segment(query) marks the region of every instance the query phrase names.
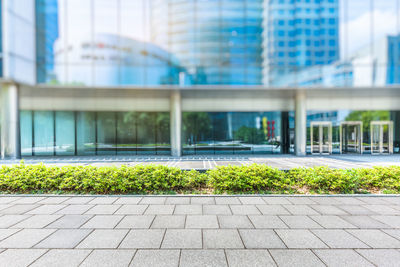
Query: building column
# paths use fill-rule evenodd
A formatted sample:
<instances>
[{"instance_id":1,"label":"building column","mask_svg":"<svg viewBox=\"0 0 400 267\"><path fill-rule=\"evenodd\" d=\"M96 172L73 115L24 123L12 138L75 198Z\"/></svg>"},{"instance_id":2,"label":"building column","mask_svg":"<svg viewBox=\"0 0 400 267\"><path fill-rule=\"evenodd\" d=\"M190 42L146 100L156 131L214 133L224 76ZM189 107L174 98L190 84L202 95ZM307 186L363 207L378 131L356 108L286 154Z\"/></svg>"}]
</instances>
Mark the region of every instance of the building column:
<instances>
[{"instance_id":1,"label":"building column","mask_svg":"<svg viewBox=\"0 0 400 267\"><path fill-rule=\"evenodd\" d=\"M15 84L3 84L1 90L1 159L6 159L4 158L21 159L20 139L19 114L19 87Z\"/></svg>"},{"instance_id":2,"label":"building column","mask_svg":"<svg viewBox=\"0 0 400 267\"><path fill-rule=\"evenodd\" d=\"M306 154L307 129L307 116L306 111L307 113L306 102L306 95L305 91L301 90L300 90L296 92L295 101L295 154L298 156L305 156Z\"/></svg>"},{"instance_id":3,"label":"building column","mask_svg":"<svg viewBox=\"0 0 400 267\"><path fill-rule=\"evenodd\" d=\"M176 90L171 92L170 101L170 129L171 151L171 155L175 157L180 157L182 153L181 138L182 118L181 95L180 91Z\"/></svg>"}]
</instances>

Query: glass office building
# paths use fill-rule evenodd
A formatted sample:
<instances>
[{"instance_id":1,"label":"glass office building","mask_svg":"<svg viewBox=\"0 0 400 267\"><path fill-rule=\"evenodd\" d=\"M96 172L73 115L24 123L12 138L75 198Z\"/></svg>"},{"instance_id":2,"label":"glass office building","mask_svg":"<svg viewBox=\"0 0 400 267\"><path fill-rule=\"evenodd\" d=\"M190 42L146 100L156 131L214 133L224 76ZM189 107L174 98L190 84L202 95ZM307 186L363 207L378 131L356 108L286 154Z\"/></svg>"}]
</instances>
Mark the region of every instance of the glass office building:
<instances>
[{"instance_id":1,"label":"glass office building","mask_svg":"<svg viewBox=\"0 0 400 267\"><path fill-rule=\"evenodd\" d=\"M368 153L400 153L400 23L400 0L111 0L2 0L1 11L0 60L2 76L1 111L1 157L108 155L198 155L221 154L229 155L297 154Z\"/></svg>"}]
</instances>

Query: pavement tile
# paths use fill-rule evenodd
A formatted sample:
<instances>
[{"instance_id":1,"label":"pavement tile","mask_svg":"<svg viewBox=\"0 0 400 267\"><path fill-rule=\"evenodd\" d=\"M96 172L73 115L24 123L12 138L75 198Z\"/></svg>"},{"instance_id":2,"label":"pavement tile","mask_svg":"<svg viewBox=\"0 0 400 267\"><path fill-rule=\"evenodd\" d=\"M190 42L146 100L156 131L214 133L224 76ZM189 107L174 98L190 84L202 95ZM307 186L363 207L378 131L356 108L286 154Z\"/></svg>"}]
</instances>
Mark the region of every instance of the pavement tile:
<instances>
[{"instance_id":1,"label":"pavement tile","mask_svg":"<svg viewBox=\"0 0 400 267\"><path fill-rule=\"evenodd\" d=\"M38 267L42 267L49 266L47 267L62 266L69 267L78 266L89 254L92 250L82 250L62 249L54 249L49 251L38 259L30 266Z\"/></svg>"},{"instance_id":2,"label":"pavement tile","mask_svg":"<svg viewBox=\"0 0 400 267\"><path fill-rule=\"evenodd\" d=\"M259 210L255 205L230 205L231 210L234 215L257 215L261 214Z\"/></svg>"},{"instance_id":3,"label":"pavement tile","mask_svg":"<svg viewBox=\"0 0 400 267\"><path fill-rule=\"evenodd\" d=\"M358 205L340 205L342 206L337 206L341 209L347 212L348 214L353 215L377 215L377 213L362 206Z\"/></svg>"},{"instance_id":4,"label":"pavement tile","mask_svg":"<svg viewBox=\"0 0 400 267\"><path fill-rule=\"evenodd\" d=\"M19 231L21 229L0 229L0 241L6 238Z\"/></svg>"},{"instance_id":5,"label":"pavement tile","mask_svg":"<svg viewBox=\"0 0 400 267\"><path fill-rule=\"evenodd\" d=\"M122 220L123 216L121 215L96 215L93 217L87 222L83 225L82 224L81 228L113 228Z\"/></svg>"},{"instance_id":6,"label":"pavement tile","mask_svg":"<svg viewBox=\"0 0 400 267\"><path fill-rule=\"evenodd\" d=\"M232 213L228 205L203 205L203 214L208 215L231 215Z\"/></svg>"},{"instance_id":7,"label":"pavement tile","mask_svg":"<svg viewBox=\"0 0 400 267\"><path fill-rule=\"evenodd\" d=\"M157 215L154 220L152 226L151 224L151 228L184 228L185 224L185 216L179 215Z\"/></svg>"},{"instance_id":8,"label":"pavement tile","mask_svg":"<svg viewBox=\"0 0 400 267\"><path fill-rule=\"evenodd\" d=\"M41 215L52 214L66 207L66 205L62 205L56 204L57 205L49 204L44 204L46 205L42 205L34 209L27 212L26 214L34 214Z\"/></svg>"},{"instance_id":9,"label":"pavement tile","mask_svg":"<svg viewBox=\"0 0 400 267\"><path fill-rule=\"evenodd\" d=\"M335 206L331 205L310 205L311 208L315 210L319 213L323 215L348 215L348 213L342 210Z\"/></svg>"},{"instance_id":10,"label":"pavement tile","mask_svg":"<svg viewBox=\"0 0 400 267\"><path fill-rule=\"evenodd\" d=\"M7 196L3 195L1 196L0 197L0 204L7 204L15 201L23 197L11 196Z\"/></svg>"},{"instance_id":11,"label":"pavement tile","mask_svg":"<svg viewBox=\"0 0 400 267\"><path fill-rule=\"evenodd\" d=\"M143 204L153 204L151 205L157 204L161 205L165 203L166 199L166 197L158 197L154 196L156 197L144 196L146 197L143 197L141 201L138 203Z\"/></svg>"},{"instance_id":12,"label":"pavement tile","mask_svg":"<svg viewBox=\"0 0 400 267\"><path fill-rule=\"evenodd\" d=\"M202 205L198 205L192 204L194 205L176 205L174 212L174 214L181 215L201 215L202 213Z\"/></svg>"},{"instance_id":13,"label":"pavement tile","mask_svg":"<svg viewBox=\"0 0 400 267\"><path fill-rule=\"evenodd\" d=\"M114 214L121 206L122 205L101 204L100 205L96 205L86 212L85 214Z\"/></svg>"},{"instance_id":14,"label":"pavement tile","mask_svg":"<svg viewBox=\"0 0 400 267\"><path fill-rule=\"evenodd\" d=\"M292 204L299 205L318 204L316 202L311 199L313 198L303 197L287 197L287 198Z\"/></svg>"},{"instance_id":15,"label":"pavement tile","mask_svg":"<svg viewBox=\"0 0 400 267\"><path fill-rule=\"evenodd\" d=\"M69 199L70 199L70 197L66 197L57 196L53 197L48 197L36 203L41 204L51 204L55 205L56 204L60 204L65 201Z\"/></svg>"},{"instance_id":16,"label":"pavement tile","mask_svg":"<svg viewBox=\"0 0 400 267\"><path fill-rule=\"evenodd\" d=\"M396 209L390 207L386 204L387 205L363 205L363 207L364 207L376 213L376 214L383 215L400 215L400 210L396 210Z\"/></svg>"},{"instance_id":17,"label":"pavement tile","mask_svg":"<svg viewBox=\"0 0 400 267\"><path fill-rule=\"evenodd\" d=\"M130 196L124 196L126 197L121 197L114 202L113 204L138 204L142 199L142 197Z\"/></svg>"},{"instance_id":18,"label":"pavement tile","mask_svg":"<svg viewBox=\"0 0 400 267\"><path fill-rule=\"evenodd\" d=\"M99 197L96 197L92 200L87 203L90 204L96 204L96 205L100 204L104 205L105 204L112 204L119 199L119 197L107 196L103 196Z\"/></svg>"},{"instance_id":19,"label":"pavement tile","mask_svg":"<svg viewBox=\"0 0 400 267\"><path fill-rule=\"evenodd\" d=\"M381 215L383 216L371 216L371 218L378 221L395 228L400 228L400 216L387 216Z\"/></svg>"},{"instance_id":20,"label":"pavement tile","mask_svg":"<svg viewBox=\"0 0 400 267\"><path fill-rule=\"evenodd\" d=\"M148 205L150 206L146 209L145 214L163 215L168 215L173 214L173 213L175 206L176 205Z\"/></svg>"},{"instance_id":21,"label":"pavement tile","mask_svg":"<svg viewBox=\"0 0 400 267\"><path fill-rule=\"evenodd\" d=\"M324 197L325 196L316 196L318 197L313 197L312 200L319 205L338 205L343 204L340 202L336 199L332 197L328 196Z\"/></svg>"},{"instance_id":22,"label":"pavement tile","mask_svg":"<svg viewBox=\"0 0 400 267\"><path fill-rule=\"evenodd\" d=\"M132 259L136 251L137 250L106 250L94 250L83 262L79 267L90 267L94 266L111 267L123 267L128 266Z\"/></svg>"},{"instance_id":23,"label":"pavement tile","mask_svg":"<svg viewBox=\"0 0 400 267\"><path fill-rule=\"evenodd\" d=\"M18 267L24 267L29 265L42 255L48 251L44 249L8 249L0 254L0 267L11 267L9 266Z\"/></svg>"},{"instance_id":24,"label":"pavement tile","mask_svg":"<svg viewBox=\"0 0 400 267\"><path fill-rule=\"evenodd\" d=\"M185 228L219 228L219 227L216 215L187 215Z\"/></svg>"},{"instance_id":25,"label":"pavement tile","mask_svg":"<svg viewBox=\"0 0 400 267\"><path fill-rule=\"evenodd\" d=\"M241 204L241 203L237 197L215 197L215 201L217 205L222 205L237 204Z\"/></svg>"},{"instance_id":26,"label":"pavement tile","mask_svg":"<svg viewBox=\"0 0 400 267\"><path fill-rule=\"evenodd\" d=\"M168 248L172 249L173 248L189 249L202 248L202 235L201 230L197 229L167 229L162 244L161 248Z\"/></svg>"},{"instance_id":27,"label":"pavement tile","mask_svg":"<svg viewBox=\"0 0 400 267\"><path fill-rule=\"evenodd\" d=\"M83 204L72 204L74 205L69 205L62 209L57 211L55 214L61 214L76 215L83 214L94 206L95 205Z\"/></svg>"},{"instance_id":28,"label":"pavement tile","mask_svg":"<svg viewBox=\"0 0 400 267\"><path fill-rule=\"evenodd\" d=\"M317 222L320 225L325 228L341 228L339 229L346 228L357 228L357 227L346 221L341 218L342 217L331 215L316 215L314 216L310 216L310 218Z\"/></svg>"},{"instance_id":29,"label":"pavement tile","mask_svg":"<svg viewBox=\"0 0 400 267\"><path fill-rule=\"evenodd\" d=\"M280 230L276 230L276 232L286 245L289 248L327 248L327 246L318 238L308 230L294 229L278 229Z\"/></svg>"},{"instance_id":30,"label":"pavement tile","mask_svg":"<svg viewBox=\"0 0 400 267\"><path fill-rule=\"evenodd\" d=\"M86 229L60 229L55 232L45 239L43 240L34 247L36 248L73 248L81 242L91 231L92 230Z\"/></svg>"},{"instance_id":31,"label":"pavement tile","mask_svg":"<svg viewBox=\"0 0 400 267\"><path fill-rule=\"evenodd\" d=\"M373 205L386 205L391 202L384 200L386 199L384 196L384 198L372 196L373 197L359 197L355 198L365 203L367 203Z\"/></svg>"},{"instance_id":32,"label":"pavement tile","mask_svg":"<svg viewBox=\"0 0 400 267\"><path fill-rule=\"evenodd\" d=\"M400 240L400 229L382 229L382 231L399 240Z\"/></svg>"},{"instance_id":33,"label":"pavement tile","mask_svg":"<svg viewBox=\"0 0 400 267\"><path fill-rule=\"evenodd\" d=\"M291 214L296 215L319 215L319 213L307 205L303 205L299 204L300 205L283 205Z\"/></svg>"},{"instance_id":34,"label":"pavement tile","mask_svg":"<svg viewBox=\"0 0 400 267\"><path fill-rule=\"evenodd\" d=\"M0 248L30 248L44 239L55 231L56 230L50 229L24 229L5 239L0 242Z\"/></svg>"},{"instance_id":35,"label":"pavement tile","mask_svg":"<svg viewBox=\"0 0 400 267\"><path fill-rule=\"evenodd\" d=\"M325 263L329 266L344 266L348 267L355 266L353 267L368 266L374 266L364 258L357 253L353 250L348 249L346 250L316 250L314 251L319 258Z\"/></svg>"},{"instance_id":36,"label":"pavement tile","mask_svg":"<svg viewBox=\"0 0 400 267\"><path fill-rule=\"evenodd\" d=\"M262 204L266 204L264 200L260 197L239 197L240 202L243 204L247 205L251 204L249 205Z\"/></svg>"},{"instance_id":37,"label":"pavement tile","mask_svg":"<svg viewBox=\"0 0 400 267\"><path fill-rule=\"evenodd\" d=\"M152 223L155 217L155 215L130 215L126 216L120 221L116 227L117 228L137 228L148 229Z\"/></svg>"},{"instance_id":38,"label":"pavement tile","mask_svg":"<svg viewBox=\"0 0 400 267\"><path fill-rule=\"evenodd\" d=\"M38 207L40 205L34 204L23 204L19 205L14 205L8 208L4 209L0 211L0 214L4 214L17 215L23 214Z\"/></svg>"},{"instance_id":39,"label":"pavement tile","mask_svg":"<svg viewBox=\"0 0 400 267\"><path fill-rule=\"evenodd\" d=\"M319 260L317 256L310 250L285 250L275 249L273 250L269 250L273 258L278 265L284 267L298 267L311 266L316 267L321 266L325 266L325 264Z\"/></svg>"},{"instance_id":40,"label":"pavement tile","mask_svg":"<svg viewBox=\"0 0 400 267\"><path fill-rule=\"evenodd\" d=\"M91 215L65 215L52 223L45 228L79 228L91 218L94 217Z\"/></svg>"},{"instance_id":41,"label":"pavement tile","mask_svg":"<svg viewBox=\"0 0 400 267\"><path fill-rule=\"evenodd\" d=\"M400 248L400 241L379 230L369 229L354 229L350 230L347 230L348 232L356 237L368 245L373 248Z\"/></svg>"},{"instance_id":42,"label":"pavement tile","mask_svg":"<svg viewBox=\"0 0 400 267\"><path fill-rule=\"evenodd\" d=\"M190 197L167 197L165 204L190 204Z\"/></svg>"},{"instance_id":43,"label":"pavement tile","mask_svg":"<svg viewBox=\"0 0 400 267\"><path fill-rule=\"evenodd\" d=\"M181 254L180 263L180 267L202 267L206 266L221 267L228 267L226 260L225 254L223 250L182 250Z\"/></svg>"},{"instance_id":44,"label":"pavement tile","mask_svg":"<svg viewBox=\"0 0 400 267\"><path fill-rule=\"evenodd\" d=\"M276 266L272 258L267 250L227 250L226 253L227 259L230 267L257 266Z\"/></svg>"},{"instance_id":45,"label":"pavement tile","mask_svg":"<svg viewBox=\"0 0 400 267\"><path fill-rule=\"evenodd\" d=\"M343 196L339 197L332 197L336 200L342 204L347 205L359 205L366 204L368 203L364 202L361 200L354 197L346 197Z\"/></svg>"},{"instance_id":46,"label":"pavement tile","mask_svg":"<svg viewBox=\"0 0 400 267\"><path fill-rule=\"evenodd\" d=\"M33 215L25 220L14 225L12 228L41 228L45 227L58 219L63 215Z\"/></svg>"},{"instance_id":47,"label":"pavement tile","mask_svg":"<svg viewBox=\"0 0 400 267\"><path fill-rule=\"evenodd\" d=\"M271 229L276 228L288 228L286 224L277 216L271 215L250 215L247 217L249 217L251 221L255 228L267 228Z\"/></svg>"},{"instance_id":48,"label":"pavement tile","mask_svg":"<svg viewBox=\"0 0 400 267\"><path fill-rule=\"evenodd\" d=\"M358 249L356 251L369 261L378 266L384 267L395 266L399 266L400 260L400 253L398 250L390 249L381 249L377 250L369 249Z\"/></svg>"},{"instance_id":49,"label":"pavement tile","mask_svg":"<svg viewBox=\"0 0 400 267\"><path fill-rule=\"evenodd\" d=\"M282 215L278 217L280 217L284 223L290 227L288 228L322 228L319 224L314 221L307 216L303 216L299 215L300 216L294 215Z\"/></svg>"},{"instance_id":50,"label":"pavement tile","mask_svg":"<svg viewBox=\"0 0 400 267\"><path fill-rule=\"evenodd\" d=\"M63 204L75 204L73 205L80 204L86 204L95 198L93 197L83 196L81 197L75 196L63 202Z\"/></svg>"},{"instance_id":51,"label":"pavement tile","mask_svg":"<svg viewBox=\"0 0 400 267\"><path fill-rule=\"evenodd\" d=\"M208 204L215 204L215 200L214 197L204 197L198 196L200 197L191 197L191 202L189 203L194 204L201 204L199 205Z\"/></svg>"},{"instance_id":52,"label":"pavement tile","mask_svg":"<svg viewBox=\"0 0 400 267\"><path fill-rule=\"evenodd\" d=\"M47 197L33 196L27 196L20 198L12 202L14 204L33 204L45 199Z\"/></svg>"},{"instance_id":53,"label":"pavement tile","mask_svg":"<svg viewBox=\"0 0 400 267\"><path fill-rule=\"evenodd\" d=\"M221 215L217 217L219 222L220 228L237 228L241 229L246 228L254 228L247 216L243 215Z\"/></svg>"},{"instance_id":54,"label":"pavement tile","mask_svg":"<svg viewBox=\"0 0 400 267\"><path fill-rule=\"evenodd\" d=\"M203 230L203 236L204 248L208 249L229 248L244 248L242 241L237 230L223 229L220 229L216 230Z\"/></svg>"},{"instance_id":55,"label":"pavement tile","mask_svg":"<svg viewBox=\"0 0 400 267\"><path fill-rule=\"evenodd\" d=\"M386 196L385 198L384 196L384 201L397 205L400 205L400 197L390 197Z\"/></svg>"},{"instance_id":56,"label":"pavement tile","mask_svg":"<svg viewBox=\"0 0 400 267\"><path fill-rule=\"evenodd\" d=\"M120 248L160 248L160 247L165 231L164 229L141 229L139 230L131 230L123 241L120 246Z\"/></svg>"},{"instance_id":57,"label":"pavement tile","mask_svg":"<svg viewBox=\"0 0 400 267\"><path fill-rule=\"evenodd\" d=\"M30 215L5 215L0 217L0 228L7 228L13 225L30 217Z\"/></svg>"},{"instance_id":58,"label":"pavement tile","mask_svg":"<svg viewBox=\"0 0 400 267\"><path fill-rule=\"evenodd\" d=\"M11 204L0 204L0 211L10 207L13 205ZM1 217L1 212L0 215Z\"/></svg>"},{"instance_id":59,"label":"pavement tile","mask_svg":"<svg viewBox=\"0 0 400 267\"><path fill-rule=\"evenodd\" d=\"M171 267L178 266L179 262L179 258L180 252L179 250L138 250L134 257L130 266L133 267L151 266L152 267Z\"/></svg>"},{"instance_id":60,"label":"pavement tile","mask_svg":"<svg viewBox=\"0 0 400 267\"><path fill-rule=\"evenodd\" d=\"M368 246L347 232L343 230L335 229L333 230L329 229L324 229L322 230L312 230L312 232L331 248L369 248Z\"/></svg>"},{"instance_id":61,"label":"pavement tile","mask_svg":"<svg viewBox=\"0 0 400 267\"><path fill-rule=\"evenodd\" d=\"M84 240L80 242L77 248L90 248L94 249L107 248L117 248L126 235L128 231L129 230L115 229L96 229L87 236Z\"/></svg>"},{"instance_id":62,"label":"pavement tile","mask_svg":"<svg viewBox=\"0 0 400 267\"><path fill-rule=\"evenodd\" d=\"M341 218L342 218L348 222L359 228L389 228L391 227L381 222L376 220L369 216L341 216Z\"/></svg>"},{"instance_id":63,"label":"pavement tile","mask_svg":"<svg viewBox=\"0 0 400 267\"><path fill-rule=\"evenodd\" d=\"M247 249L256 248L286 248L285 244L282 241L273 230L249 229L251 230L239 230L240 235L243 241L245 246Z\"/></svg>"},{"instance_id":64,"label":"pavement tile","mask_svg":"<svg viewBox=\"0 0 400 267\"><path fill-rule=\"evenodd\" d=\"M284 197L274 197L266 196L268 197L263 197L263 199L266 203L272 205L270 204L275 205L288 204L292 204L289 200Z\"/></svg>"},{"instance_id":65,"label":"pavement tile","mask_svg":"<svg viewBox=\"0 0 400 267\"><path fill-rule=\"evenodd\" d=\"M125 204L127 205L123 205L114 213L117 214L135 215L139 215L143 214L148 207L148 205L137 205Z\"/></svg>"},{"instance_id":66,"label":"pavement tile","mask_svg":"<svg viewBox=\"0 0 400 267\"><path fill-rule=\"evenodd\" d=\"M281 205L257 205L258 209L260 210L262 214L267 215L288 215L290 214L288 210L286 209Z\"/></svg>"}]
</instances>

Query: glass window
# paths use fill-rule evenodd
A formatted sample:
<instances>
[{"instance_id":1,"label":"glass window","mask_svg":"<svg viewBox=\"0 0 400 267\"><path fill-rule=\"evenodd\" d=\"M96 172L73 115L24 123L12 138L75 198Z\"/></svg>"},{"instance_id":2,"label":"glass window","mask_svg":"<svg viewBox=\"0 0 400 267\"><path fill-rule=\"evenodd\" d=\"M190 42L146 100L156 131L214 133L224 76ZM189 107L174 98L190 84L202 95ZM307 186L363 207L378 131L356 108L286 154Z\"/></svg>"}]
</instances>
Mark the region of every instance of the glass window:
<instances>
[{"instance_id":1,"label":"glass window","mask_svg":"<svg viewBox=\"0 0 400 267\"><path fill-rule=\"evenodd\" d=\"M33 111L33 118L34 140L34 144L33 149L34 155L55 155L55 140L54 136L55 132L54 125L54 111Z\"/></svg>"},{"instance_id":2,"label":"glass window","mask_svg":"<svg viewBox=\"0 0 400 267\"><path fill-rule=\"evenodd\" d=\"M137 138L136 117L137 117L135 112L118 112L117 117L117 154L127 154L132 155L137 153Z\"/></svg>"},{"instance_id":3,"label":"glass window","mask_svg":"<svg viewBox=\"0 0 400 267\"><path fill-rule=\"evenodd\" d=\"M77 155L95 155L97 150L96 145L96 138L97 140L96 131L96 112L77 112L77 119L76 123L77 129L77 150L78 148Z\"/></svg>"},{"instance_id":4,"label":"glass window","mask_svg":"<svg viewBox=\"0 0 400 267\"><path fill-rule=\"evenodd\" d=\"M116 122L116 112L97 112L97 123L96 127L97 133L97 155L114 155L117 153L117 149L116 144L117 144L116 135L116 129L117 131Z\"/></svg>"},{"instance_id":5,"label":"glass window","mask_svg":"<svg viewBox=\"0 0 400 267\"><path fill-rule=\"evenodd\" d=\"M75 155L75 116L74 112L60 111L55 111L55 122L56 144L56 155Z\"/></svg>"},{"instance_id":6,"label":"glass window","mask_svg":"<svg viewBox=\"0 0 400 267\"><path fill-rule=\"evenodd\" d=\"M33 119L32 115L32 111L25 110L21 110L20 113L20 128L21 148L21 155L24 156L32 156L32 150L33 142L32 135L33 137L32 119Z\"/></svg>"}]
</instances>

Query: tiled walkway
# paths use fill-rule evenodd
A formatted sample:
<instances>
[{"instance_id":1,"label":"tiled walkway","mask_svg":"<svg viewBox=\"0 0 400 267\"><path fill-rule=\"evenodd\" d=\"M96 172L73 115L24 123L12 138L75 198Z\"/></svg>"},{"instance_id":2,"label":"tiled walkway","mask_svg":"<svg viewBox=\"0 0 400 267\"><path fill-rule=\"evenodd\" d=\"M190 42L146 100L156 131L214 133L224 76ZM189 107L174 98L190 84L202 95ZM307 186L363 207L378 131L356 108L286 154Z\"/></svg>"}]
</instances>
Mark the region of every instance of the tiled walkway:
<instances>
[{"instance_id":1,"label":"tiled walkway","mask_svg":"<svg viewBox=\"0 0 400 267\"><path fill-rule=\"evenodd\" d=\"M310 266L400 266L400 197L392 196L369 197L365 196L294 197L267 196L263 197L185 196L122 197L68 196L0 196L0 266L152 266Z\"/></svg>"}]
</instances>

